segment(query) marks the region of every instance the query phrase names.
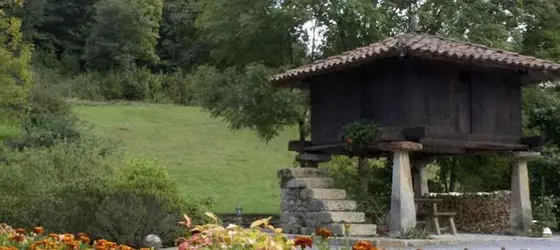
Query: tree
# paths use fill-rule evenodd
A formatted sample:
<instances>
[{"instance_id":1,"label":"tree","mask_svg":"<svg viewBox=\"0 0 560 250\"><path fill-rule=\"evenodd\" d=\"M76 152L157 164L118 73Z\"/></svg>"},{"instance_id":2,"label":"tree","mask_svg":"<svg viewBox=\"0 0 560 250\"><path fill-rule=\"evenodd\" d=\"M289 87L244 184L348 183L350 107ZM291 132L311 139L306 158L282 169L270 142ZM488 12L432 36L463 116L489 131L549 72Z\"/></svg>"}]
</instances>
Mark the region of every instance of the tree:
<instances>
[{"instance_id":1,"label":"tree","mask_svg":"<svg viewBox=\"0 0 560 250\"><path fill-rule=\"evenodd\" d=\"M156 63L159 59L156 53L156 45L159 34L159 24L162 16L163 0L101 0L94 5L95 9L94 22L86 45L85 58L89 69L100 70L118 69L125 70L129 70L133 69L137 66L149 65Z\"/></svg>"},{"instance_id":2,"label":"tree","mask_svg":"<svg viewBox=\"0 0 560 250\"><path fill-rule=\"evenodd\" d=\"M12 124L19 119L26 110L27 96L31 83L31 74L29 66L31 55L31 47L22 42L23 37L20 31L21 25L21 20L8 14L10 9L22 4L21 1L11 0L1 0L0 3L0 126ZM0 129L0 133L5 133L4 129Z\"/></svg>"},{"instance_id":3,"label":"tree","mask_svg":"<svg viewBox=\"0 0 560 250\"><path fill-rule=\"evenodd\" d=\"M161 59L163 64L168 68L178 67L184 69L190 70L196 66L200 65L207 62L208 47L199 39L200 33L195 26L195 21L199 13L196 7L196 1L192 0L167 0L164 5L163 12L163 16L160 31L160 38L158 42L158 54Z\"/></svg>"},{"instance_id":4,"label":"tree","mask_svg":"<svg viewBox=\"0 0 560 250\"><path fill-rule=\"evenodd\" d=\"M262 62L265 66L276 68L289 64L294 65L302 64L305 54L305 46L301 41L303 34L302 26L307 19L306 12L298 7L298 1L283 1L279 3L275 0L200 0L198 5L200 13L196 20L196 25L200 30L203 41L211 46L210 56L213 64L222 69L232 66L244 67L254 62Z\"/></svg>"},{"instance_id":5,"label":"tree","mask_svg":"<svg viewBox=\"0 0 560 250\"><path fill-rule=\"evenodd\" d=\"M268 141L278 134L283 127L294 125L300 120L304 109L302 97L298 92L288 89L276 89L269 86L268 77L275 71L259 63L253 63L241 70L234 67L228 68L222 72L212 66L201 66L194 74L194 82L198 84L195 89L199 89L198 96L204 109L208 111L215 117L222 117L229 124L231 129L236 130L246 128L255 130L260 138Z\"/></svg>"},{"instance_id":6,"label":"tree","mask_svg":"<svg viewBox=\"0 0 560 250\"><path fill-rule=\"evenodd\" d=\"M38 49L54 53L58 58L63 54L82 55L89 32L87 24L92 20L94 12L94 4L99 0L66 0L62 1L56 0L34 0L30 1L26 1L21 14L23 18L23 32L27 42L34 43Z\"/></svg>"},{"instance_id":7,"label":"tree","mask_svg":"<svg viewBox=\"0 0 560 250\"><path fill-rule=\"evenodd\" d=\"M532 55L539 57L558 61L560 58L560 4L558 1L550 0L530 0L525 2L526 9L525 22L527 31L524 33L523 46L523 52Z\"/></svg>"}]
</instances>

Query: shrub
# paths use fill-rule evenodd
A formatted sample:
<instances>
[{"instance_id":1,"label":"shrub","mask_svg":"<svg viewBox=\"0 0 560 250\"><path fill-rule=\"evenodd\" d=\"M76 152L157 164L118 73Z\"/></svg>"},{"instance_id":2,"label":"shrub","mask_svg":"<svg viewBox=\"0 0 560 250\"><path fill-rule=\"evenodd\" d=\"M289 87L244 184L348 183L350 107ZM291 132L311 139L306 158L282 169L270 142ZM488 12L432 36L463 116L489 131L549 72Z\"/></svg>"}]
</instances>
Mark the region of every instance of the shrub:
<instances>
[{"instance_id":1,"label":"shrub","mask_svg":"<svg viewBox=\"0 0 560 250\"><path fill-rule=\"evenodd\" d=\"M357 160L342 156L337 156L329 163L324 166L329 169L336 186L347 191L349 198L358 201L358 210L374 215L376 219L384 217L389 208L389 198L391 194L391 167L386 167L383 161L379 160L372 160L368 161L368 166L365 173L359 173ZM367 193L363 193L363 185L362 181L366 181Z\"/></svg>"},{"instance_id":2,"label":"shrub","mask_svg":"<svg viewBox=\"0 0 560 250\"><path fill-rule=\"evenodd\" d=\"M43 225L55 231L63 231L77 232L85 230L85 226L93 219L91 215L103 195L107 179L112 175L116 159L111 154L114 150L108 145L102 142L85 138L75 142L60 142L50 148L39 148L25 149L21 151L8 151L6 161L0 164L0 191L0 212L3 220L18 227L28 226Z\"/></svg>"},{"instance_id":3,"label":"shrub","mask_svg":"<svg viewBox=\"0 0 560 250\"><path fill-rule=\"evenodd\" d=\"M559 199L553 195L546 196L540 196L534 203L533 209L534 219L541 223L545 227L553 228L553 229L557 228L558 224L556 214L558 211L558 205Z\"/></svg>"},{"instance_id":4,"label":"shrub","mask_svg":"<svg viewBox=\"0 0 560 250\"><path fill-rule=\"evenodd\" d=\"M3 220L19 227L42 225L56 232L87 232L97 238L117 239L122 243L139 246L142 238L151 233L158 234L168 245L182 232L175 222L179 219L182 211L188 211L194 214L199 214L198 219L209 204L183 198L172 180L163 167L152 161L143 158L137 159L122 156L114 145L85 137L72 142L61 141L49 148L33 148L7 152L6 160L0 164L0 212Z\"/></svg>"},{"instance_id":5,"label":"shrub","mask_svg":"<svg viewBox=\"0 0 560 250\"><path fill-rule=\"evenodd\" d=\"M140 246L144 237L149 234L155 234L161 237L165 244L170 245L179 234L183 233L176 225L176 221L180 218L182 211L187 208L186 204L190 205L189 212L200 218L207 204L201 204L193 200L188 201L182 198L173 180L165 170L165 168L150 160L142 158L127 158L122 167L118 168L114 176L109 183L109 190L99 206L89 230L93 236L117 241L136 247Z\"/></svg>"},{"instance_id":6,"label":"shrub","mask_svg":"<svg viewBox=\"0 0 560 250\"><path fill-rule=\"evenodd\" d=\"M49 147L54 145L57 141L64 140L74 140L80 137L82 127L80 121L72 112L70 105L59 95L43 87L36 87L30 92L29 110L22 121L22 134L9 140L9 144L13 147L19 148L28 147L40 147L45 146Z\"/></svg>"}]
</instances>

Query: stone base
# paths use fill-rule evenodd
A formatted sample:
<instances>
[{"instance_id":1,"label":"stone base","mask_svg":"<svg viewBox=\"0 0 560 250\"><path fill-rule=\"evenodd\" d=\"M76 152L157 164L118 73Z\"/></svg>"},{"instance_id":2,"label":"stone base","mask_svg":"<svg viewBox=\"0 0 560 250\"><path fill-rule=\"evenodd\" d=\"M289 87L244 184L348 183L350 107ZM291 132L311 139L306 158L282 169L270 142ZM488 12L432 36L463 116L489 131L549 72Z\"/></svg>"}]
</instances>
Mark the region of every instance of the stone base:
<instances>
[{"instance_id":1,"label":"stone base","mask_svg":"<svg viewBox=\"0 0 560 250\"><path fill-rule=\"evenodd\" d=\"M335 235L343 236L344 232L344 223L352 223L351 235L362 236L370 236L375 235L376 228L375 225L361 224L365 222L365 214L362 212L357 212L357 203L351 200L347 200L345 190L332 188L335 182L328 175L327 171L323 169L307 168L293 168L291 169L284 169L278 172L278 177L281 178L281 205L280 226L287 234L310 234L314 233L316 228L325 227L331 229Z\"/></svg>"}]
</instances>

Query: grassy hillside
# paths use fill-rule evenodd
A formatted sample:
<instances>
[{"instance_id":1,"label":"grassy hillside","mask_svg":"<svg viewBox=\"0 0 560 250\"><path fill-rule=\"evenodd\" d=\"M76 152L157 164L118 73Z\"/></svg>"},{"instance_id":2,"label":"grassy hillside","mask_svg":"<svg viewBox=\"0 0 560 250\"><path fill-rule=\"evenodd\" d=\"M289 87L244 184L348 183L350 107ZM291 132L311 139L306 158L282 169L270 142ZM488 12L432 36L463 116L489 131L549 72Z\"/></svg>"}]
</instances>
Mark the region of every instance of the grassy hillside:
<instances>
[{"instance_id":1,"label":"grassy hillside","mask_svg":"<svg viewBox=\"0 0 560 250\"><path fill-rule=\"evenodd\" d=\"M101 136L121 140L125 145L128 152L145 155L155 158L169 168L170 173L176 178L183 192L192 197L200 198L211 197L216 203L215 212L234 212L237 204L241 205L245 212L279 213L279 186L275 171L293 164L294 154L287 151L287 141L296 137L295 131L286 131L268 144L258 139L252 131L247 130L231 132L223 121L211 118L198 108L167 105L127 105L107 104L105 105L77 105L75 109L82 119L94 125L93 132Z\"/></svg>"}]
</instances>

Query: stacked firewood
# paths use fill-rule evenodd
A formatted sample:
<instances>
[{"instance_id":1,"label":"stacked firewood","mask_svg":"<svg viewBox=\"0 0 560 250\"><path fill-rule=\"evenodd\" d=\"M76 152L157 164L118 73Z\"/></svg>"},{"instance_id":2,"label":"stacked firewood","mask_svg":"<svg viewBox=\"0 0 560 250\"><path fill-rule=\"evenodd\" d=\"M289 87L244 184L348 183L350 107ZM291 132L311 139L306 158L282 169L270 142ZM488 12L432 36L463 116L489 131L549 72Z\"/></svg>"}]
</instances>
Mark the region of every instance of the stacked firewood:
<instances>
[{"instance_id":1,"label":"stacked firewood","mask_svg":"<svg viewBox=\"0 0 560 250\"><path fill-rule=\"evenodd\" d=\"M438 211L447 212L456 212L455 221L458 230L465 233L501 233L506 232L508 228L510 195L509 191L498 191L489 193L456 193L434 194L430 194L431 198L437 198L444 201L438 205Z\"/></svg>"}]
</instances>

